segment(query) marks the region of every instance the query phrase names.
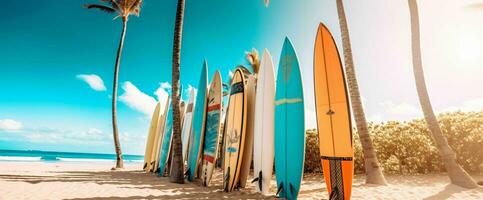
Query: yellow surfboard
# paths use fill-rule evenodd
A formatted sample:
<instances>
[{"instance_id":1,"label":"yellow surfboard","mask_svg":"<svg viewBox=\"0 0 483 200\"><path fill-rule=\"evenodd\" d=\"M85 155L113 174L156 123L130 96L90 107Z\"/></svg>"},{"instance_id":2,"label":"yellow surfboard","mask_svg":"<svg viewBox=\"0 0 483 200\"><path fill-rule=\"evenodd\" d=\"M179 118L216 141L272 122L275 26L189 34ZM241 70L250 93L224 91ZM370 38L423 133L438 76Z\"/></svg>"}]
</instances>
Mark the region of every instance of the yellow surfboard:
<instances>
[{"instance_id":1,"label":"yellow surfboard","mask_svg":"<svg viewBox=\"0 0 483 200\"><path fill-rule=\"evenodd\" d=\"M255 108L256 94L255 96L257 80L256 74L252 74L247 70L245 70L245 75L247 83L246 87L247 105L247 119L244 150L241 169L240 168L239 185L240 188L245 188L250 169L252 162L253 151L254 137L254 128Z\"/></svg>"},{"instance_id":2,"label":"yellow surfboard","mask_svg":"<svg viewBox=\"0 0 483 200\"><path fill-rule=\"evenodd\" d=\"M152 150L154 142L154 138L157 130L158 122L160 115L160 107L161 103L159 102L158 102L153 113L151 122L146 143L146 146L144 160L143 170L148 172L151 168L151 164L152 160L151 161Z\"/></svg>"},{"instance_id":3,"label":"yellow surfboard","mask_svg":"<svg viewBox=\"0 0 483 200\"><path fill-rule=\"evenodd\" d=\"M229 192L233 190L238 182L240 170L242 162L245 140L247 113L247 106L246 85L244 75L242 69L237 68L233 76L231 83L231 88L227 113L225 119L224 144L224 168L223 173L224 177L223 182L225 192Z\"/></svg>"},{"instance_id":4,"label":"yellow surfboard","mask_svg":"<svg viewBox=\"0 0 483 200\"><path fill-rule=\"evenodd\" d=\"M314 84L316 109L321 161L325 180L330 198L328 199L346 200L350 199L352 186L353 172L353 155L352 132L349 104L347 90L345 83L344 73L336 44L329 30L322 24L320 24L318 30L315 43L314 62Z\"/></svg>"}]
</instances>

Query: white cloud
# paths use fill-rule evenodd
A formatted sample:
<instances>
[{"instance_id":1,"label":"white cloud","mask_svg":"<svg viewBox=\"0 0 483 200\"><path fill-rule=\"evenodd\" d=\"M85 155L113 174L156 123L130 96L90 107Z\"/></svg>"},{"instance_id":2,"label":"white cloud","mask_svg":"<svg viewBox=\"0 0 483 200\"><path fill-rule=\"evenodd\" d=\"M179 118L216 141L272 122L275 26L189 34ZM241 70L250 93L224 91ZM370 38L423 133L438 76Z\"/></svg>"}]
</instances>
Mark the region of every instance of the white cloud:
<instances>
[{"instance_id":1,"label":"white cloud","mask_svg":"<svg viewBox=\"0 0 483 200\"><path fill-rule=\"evenodd\" d=\"M21 129L22 129L22 123L11 119L2 119L4 120L0 120L0 131L17 131Z\"/></svg>"},{"instance_id":2,"label":"white cloud","mask_svg":"<svg viewBox=\"0 0 483 200\"><path fill-rule=\"evenodd\" d=\"M101 130L94 128L90 128L86 133L86 134L91 135L101 135L103 132Z\"/></svg>"},{"instance_id":3,"label":"white cloud","mask_svg":"<svg viewBox=\"0 0 483 200\"><path fill-rule=\"evenodd\" d=\"M442 110L441 112L450 112L461 111L465 112L476 111L482 111L483 109L483 98L479 98L481 99L475 99L463 102L462 105L458 106L453 106Z\"/></svg>"},{"instance_id":4,"label":"white cloud","mask_svg":"<svg viewBox=\"0 0 483 200\"><path fill-rule=\"evenodd\" d=\"M144 134L134 134L127 132L122 132L120 135L120 140L124 142L125 143L137 143L144 144L147 136Z\"/></svg>"},{"instance_id":5,"label":"white cloud","mask_svg":"<svg viewBox=\"0 0 483 200\"><path fill-rule=\"evenodd\" d=\"M157 97L159 102L160 101L168 99L169 95L169 92L171 88L171 85L167 82L162 82L159 87L154 93Z\"/></svg>"},{"instance_id":6,"label":"white cloud","mask_svg":"<svg viewBox=\"0 0 483 200\"><path fill-rule=\"evenodd\" d=\"M230 70L228 74L230 78L230 80L233 76L233 72Z\"/></svg>"},{"instance_id":7,"label":"white cloud","mask_svg":"<svg viewBox=\"0 0 483 200\"><path fill-rule=\"evenodd\" d=\"M60 144L64 145L68 144L79 145L95 145L104 144L109 142L108 136L102 135L100 130L92 128L86 131L76 131L63 129L53 128L47 128L32 128L21 132L21 137L28 141L33 143L44 144Z\"/></svg>"},{"instance_id":8,"label":"white cloud","mask_svg":"<svg viewBox=\"0 0 483 200\"><path fill-rule=\"evenodd\" d=\"M119 97L120 101L124 103L128 106L133 109L141 112L149 116L151 115L156 105L157 101L152 97L146 94L141 91L134 85L130 82L128 81L123 83L122 88L125 92Z\"/></svg>"},{"instance_id":9,"label":"white cloud","mask_svg":"<svg viewBox=\"0 0 483 200\"><path fill-rule=\"evenodd\" d=\"M168 82L164 82L160 83L160 88L166 89L167 90L172 88L171 84Z\"/></svg>"},{"instance_id":10,"label":"white cloud","mask_svg":"<svg viewBox=\"0 0 483 200\"><path fill-rule=\"evenodd\" d=\"M387 113L395 115L412 116L419 115L421 114L421 110L417 107L411 104L403 102L399 104L395 104L394 102L390 101L386 101L382 103L382 105L385 109Z\"/></svg>"},{"instance_id":11,"label":"white cloud","mask_svg":"<svg viewBox=\"0 0 483 200\"><path fill-rule=\"evenodd\" d=\"M79 79L84 81L93 89L97 91L105 91L106 89L106 88L103 81L98 75L92 74L80 74L76 76Z\"/></svg>"},{"instance_id":12,"label":"white cloud","mask_svg":"<svg viewBox=\"0 0 483 200\"><path fill-rule=\"evenodd\" d=\"M122 132L119 137L121 138L119 139L123 142L130 142L128 141L132 140L132 138L131 134L130 134L127 132Z\"/></svg>"}]
</instances>

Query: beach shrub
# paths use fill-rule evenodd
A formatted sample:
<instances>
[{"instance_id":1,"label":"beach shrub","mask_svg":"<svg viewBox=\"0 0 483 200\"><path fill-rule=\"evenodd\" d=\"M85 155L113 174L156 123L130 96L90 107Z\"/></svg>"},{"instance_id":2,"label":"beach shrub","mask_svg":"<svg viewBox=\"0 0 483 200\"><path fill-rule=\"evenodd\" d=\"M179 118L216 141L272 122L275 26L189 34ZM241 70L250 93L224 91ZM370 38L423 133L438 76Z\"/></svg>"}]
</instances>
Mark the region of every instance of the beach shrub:
<instances>
[{"instance_id":1,"label":"beach shrub","mask_svg":"<svg viewBox=\"0 0 483 200\"><path fill-rule=\"evenodd\" d=\"M392 121L381 123L369 123L369 130L378 158L385 173L392 174L419 174L443 172L445 171L444 167L435 144L424 120L422 118L403 122L396 121ZM479 112L461 112L445 113L438 116L441 128L451 147L455 152L457 161L468 173L483 173L483 153L482 149L483 145L483 111ZM355 173L364 173L364 163L362 149L357 132L354 130L354 139ZM319 141L315 134L307 134L307 148L316 148L318 157L318 145L309 144L316 140L310 138L315 137ZM306 156L306 162L312 162L306 168L306 170L312 170L315 168L312 163L313 156ZM307 153L315 153L315 150L306 150Z\"/></svg>"},{"instance_id":2,"label":"beach shrub","mask_svg":"<svg viewBox=\"0 0 483 200\"><path fill-rule=\"evenodd\" d=\"M322 172L319 149L318 134L316 130L317 129L310 129L306 131L306 142L305 155L304 172L307 173L318 173Z\"/></svg>"}]
</instances>

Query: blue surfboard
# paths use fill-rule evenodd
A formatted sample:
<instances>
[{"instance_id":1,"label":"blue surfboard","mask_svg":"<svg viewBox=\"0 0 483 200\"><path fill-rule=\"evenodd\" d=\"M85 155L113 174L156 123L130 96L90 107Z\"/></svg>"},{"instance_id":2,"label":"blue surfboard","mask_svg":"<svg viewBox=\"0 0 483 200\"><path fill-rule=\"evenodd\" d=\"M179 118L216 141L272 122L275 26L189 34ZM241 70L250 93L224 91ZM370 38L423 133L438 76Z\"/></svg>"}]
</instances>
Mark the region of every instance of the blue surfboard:
<instances>
[{"instance_id":1,"label":"blue surfboard","mask_svg":"<svg viewBox=\"0 0 483 200\"><path fill-rule=\"evenodd\" d=\"M188 181L193 181L193 180L197 174L198 168L198 162L201 156L202 141L204 140L205 123L206 111L206 105L207 103L206 98L208 77L207 72L207 63L205 59L202 69L201 76L199 81L194 113L190 137L188 160L187 177Z\"/></svg>"},{"instance_id":2,"label":"blue surfboard","mask_svg":"<svg viewBox=\"0 0 483 200\"><path fill-rule=\"evenodd\" d=\"M160 150L160 160L158 176L163 176L164 173L167 165L167 163L169 156L171 147L172 131L172 120L173 122L172 109L170 103L168 103L168 112L167 112L165 130Z\"/></svg>"},{"instance_id":3,"label":"blue surfboard","mask_svg":"<svg viewBox=\"0 0 483 200\"><path fill-rule=\"evenodd\" d=\"M278 188L277 192L279 197L289 199L297 199L303 173L305 150L305 126L304 105L303 88L300 69L295 50L289 39L285 38L279 63L276 84L275 107L275 116L274 120L275 126L274 140L275 146L275 168Z\"/></svg>"}]
</instances>

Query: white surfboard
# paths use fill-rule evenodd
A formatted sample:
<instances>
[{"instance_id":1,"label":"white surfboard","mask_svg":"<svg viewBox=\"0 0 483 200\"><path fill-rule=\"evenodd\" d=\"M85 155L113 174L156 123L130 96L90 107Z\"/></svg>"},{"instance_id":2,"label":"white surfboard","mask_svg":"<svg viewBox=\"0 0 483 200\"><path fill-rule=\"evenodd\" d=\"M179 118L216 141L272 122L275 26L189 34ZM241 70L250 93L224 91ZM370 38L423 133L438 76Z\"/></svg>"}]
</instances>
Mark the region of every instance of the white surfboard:
<instances>
[{"instance_id":1,"label":"white surfboard","mask_svg":"<svg viewBox=\"0 0 483 200\"><path fill-rule=\"evenodd\" d=\"M254 151L253 155L254 167L254 183L258 192L260 192L265 195L270 191L270 184L272 176L274 157L274 110L275 88L275 76L272 58L269 52L265 48L263 55L257 83L255 109L254 142Z\"/></svg>"},{"instance_id":2,"label":"white surfboard","mask_svg":"<svg viewBox=\"0 0 483 200\"><path fill-rule=\"evenodd\" d=\"M193 110L195 103L195 97L196 95L194 90L191 90L190 95L190 96L187 106L186 104L186 109L183 121L182 134L182 148L183 164L185 160L186 162L187 157L188 147L191 129L192 123L193 114Z\"/></svg>"},{"instance_id":3,"label":"white surfboard","mask_svg":"<svg viewBox=\"0 0 483 200\"><path fill-rule=\"evenodd\" d=\"M180 99L180 106L179 104L180 110L180 117L181 125L179 126L183 127L185 112L186 114L186 102Z\"/></svg>"}]
</instances>

